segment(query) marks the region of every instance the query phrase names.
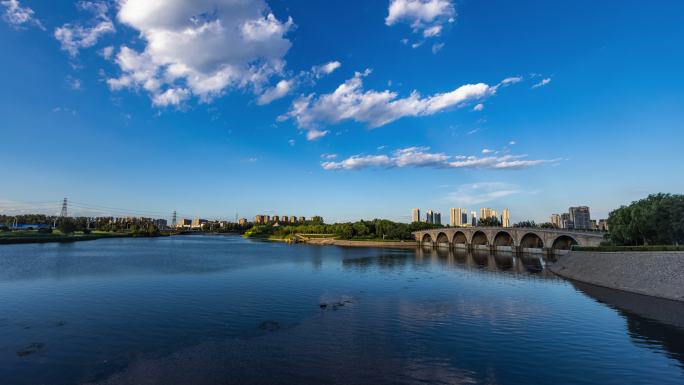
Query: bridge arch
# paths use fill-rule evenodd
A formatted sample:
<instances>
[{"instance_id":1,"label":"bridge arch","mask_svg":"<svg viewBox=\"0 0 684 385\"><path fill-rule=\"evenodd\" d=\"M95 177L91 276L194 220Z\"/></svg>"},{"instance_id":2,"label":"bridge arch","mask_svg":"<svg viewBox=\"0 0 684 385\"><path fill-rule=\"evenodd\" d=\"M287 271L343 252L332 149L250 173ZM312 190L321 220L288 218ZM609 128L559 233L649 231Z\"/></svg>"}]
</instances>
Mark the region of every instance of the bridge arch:
<instances>
[{"instance_id":1,"label":"bridge arch","mask_svg":"<svg viewBox=\"0 0 684 385\"><path fill-rule=\"evenodd\" d=\"M473 245L488 245L489 241L486 235L483 231L482 231L477 230L472 236L471 243Z\"/></svg>"},{"instance_id":2,"label":"bridge arch","mask_svg":"<svg viewBox=\"0 0 684 385\"><path fill-rule=\"evenodd\" d=\"M544 247L543 239L537 234L532 232L527 233L521 238L520 245L523 248L538 248L540 249Z\"/></svg>"},{"instance_id":3,"label":"bridge arch","mask_svg":"<svg viewBox=\"0 0 684 385\"><path fill-rule=\"evenodd\" d=\"M460 231L456 231L454 234L453 238L452 240L453 244L467 244L467 238L464 232Z\"/></svg>"},{"instance_id":4,"label":"bridge arch","mask_svg":"<svg viewBox=\"0 0 684 385\"><path fill-rule=\"evenodd\" d=\"M493 245L496 246L514 246L514 242L513 238L509 232L505 231L500 231L494 236Z\"/></svg>"},{"instance_id":5,"label":"bridge arch","mask_svg":"<svg viewBox=\"0 0 684 385\"><path fill-rule=\"evenodd\" d=\"M433 240L430 234L431 233L426 233L422 236L421 243L422 244L432 244L433 242Z\"/></svg>"},{"instance_id":6,"label":"bridge arch","mask_svg":"<svg viewBox=\"0 0 684 385\"><path fill-rule=\"evenodd\" d=\"M441 245L445 244L448 245L449 243L449 239L447 235L443 232L441 232L437 234L436 241L437 245Z\"/></svg>"},{"instance_id":7,"label":"bridge arch","mask_svg":"<svg viewBox=\"0 0 684 385\"><path fill-rule=\"evenodd\" d=\"M552 244L552 248L558 250L569 250L571 249L573 245L577 245L579 244L576 239L568 235L560 235L554 240Z\"/></svg>"}]
</instances>

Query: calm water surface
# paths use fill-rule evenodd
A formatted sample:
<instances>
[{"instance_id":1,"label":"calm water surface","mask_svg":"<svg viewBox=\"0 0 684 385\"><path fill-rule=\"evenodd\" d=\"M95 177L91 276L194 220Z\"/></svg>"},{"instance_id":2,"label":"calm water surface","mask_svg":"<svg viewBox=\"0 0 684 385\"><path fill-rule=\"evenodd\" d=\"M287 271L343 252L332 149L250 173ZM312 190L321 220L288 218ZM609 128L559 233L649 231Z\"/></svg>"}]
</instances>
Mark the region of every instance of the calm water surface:
<instances>
[{"instance_id":1,"label":"calm water surface","mask_svg":"<svg viewBox=\"0 0 684 385\"><path fill-rule=\"evenodd\" d=\"M244 240L238 237L184 236L154 239L118 239L66 244L0 246L0 384L557 384L684 384L684 310L682 305L569 282L552 276L538 257L514 258L509 255L470 255L440 251L364 249L291 245Z\"/></svg>"}]
</instances>

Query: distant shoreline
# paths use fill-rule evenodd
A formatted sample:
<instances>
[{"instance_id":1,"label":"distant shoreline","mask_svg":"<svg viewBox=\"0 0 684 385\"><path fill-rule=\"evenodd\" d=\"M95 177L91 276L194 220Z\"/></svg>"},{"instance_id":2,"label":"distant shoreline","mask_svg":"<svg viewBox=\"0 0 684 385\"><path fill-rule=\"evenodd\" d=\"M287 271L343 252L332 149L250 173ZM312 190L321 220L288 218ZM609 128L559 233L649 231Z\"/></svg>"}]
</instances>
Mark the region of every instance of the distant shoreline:
<instances>
[{"instance_id":1,"label":"distant shoreline","mask_svg":"<svg viewBox=\"0 0 684 385\"><path fill-rule=\"evenodd\" d=\"M165 234L153 235L130 234L120 233L103 233L101 234L67 235L18 236L14 237L10 236L0 237L0 245L25 244L63 243L69 243L87 241L91 241L100 239L123 238L149 238L153 237L170 236Z\"/></svg>"}]
</instances>

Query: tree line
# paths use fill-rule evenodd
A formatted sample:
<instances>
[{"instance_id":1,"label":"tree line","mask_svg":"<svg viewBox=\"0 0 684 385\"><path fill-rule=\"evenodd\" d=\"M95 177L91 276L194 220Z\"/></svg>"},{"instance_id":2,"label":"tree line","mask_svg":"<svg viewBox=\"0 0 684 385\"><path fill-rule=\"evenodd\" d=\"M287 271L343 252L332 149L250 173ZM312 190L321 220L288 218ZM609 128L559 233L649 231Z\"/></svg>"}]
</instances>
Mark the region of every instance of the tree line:
<instances>
[{"instance_id":1,"label":"tree line","mask_svg":"<svg viewBox=\"0 0 684 385\"><path fill-rule=\"evenodd\" d=\"M684 244L684 195L677 195L660 193L650 195L646 198L633 202L627 206L623 206L611 212L608 217L609 239L611 244L628 246L637 245L677 245Z\"/></svg>"},{"instance_id":2,"label":"tree line","mask_svg":"<svg viewBox=\"0 0 684 385\"><path fill-rule=\"evenodd\" d=\"M382 239L391 240L413 240L411 232L428 229L442 227L441 225L431 224L423 222L415 222L408 224L395 222L383 219L374 219L372 220L363 220L352 222L330 224L326 224L321 221L298 225L292 225L274 226L270 224L254 226L245 233L249 236L287 236L297 234L326 234L342 239L353 240L351 239L362 240Z\"/></svg>"}]
</instances>

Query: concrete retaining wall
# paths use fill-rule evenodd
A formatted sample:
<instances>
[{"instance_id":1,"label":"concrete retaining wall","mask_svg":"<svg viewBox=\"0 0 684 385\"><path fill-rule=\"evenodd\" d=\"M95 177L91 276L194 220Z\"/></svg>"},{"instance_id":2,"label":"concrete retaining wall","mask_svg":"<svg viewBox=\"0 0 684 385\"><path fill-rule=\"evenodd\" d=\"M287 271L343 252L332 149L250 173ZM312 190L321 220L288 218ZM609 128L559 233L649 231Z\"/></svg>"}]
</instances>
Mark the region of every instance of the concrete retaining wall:
<instances>
[{"instance_id":1,"label":"concrete retaining wall","mask_svg":"<svg viewBox=\"0 0 684 385\"><path fill-rule=\"evenodd\" d=\"M563 277L578 281L615 289L646 295L680 301L684 301L684 252L587 252L573 251L559 258L557 262L549 267L551 271Z\"/></svg>"}]
</instances>

